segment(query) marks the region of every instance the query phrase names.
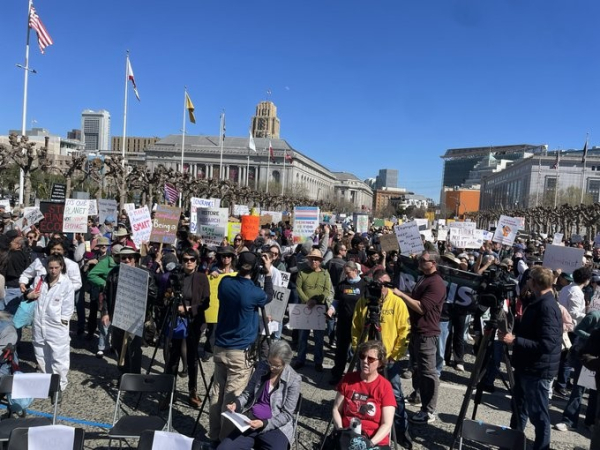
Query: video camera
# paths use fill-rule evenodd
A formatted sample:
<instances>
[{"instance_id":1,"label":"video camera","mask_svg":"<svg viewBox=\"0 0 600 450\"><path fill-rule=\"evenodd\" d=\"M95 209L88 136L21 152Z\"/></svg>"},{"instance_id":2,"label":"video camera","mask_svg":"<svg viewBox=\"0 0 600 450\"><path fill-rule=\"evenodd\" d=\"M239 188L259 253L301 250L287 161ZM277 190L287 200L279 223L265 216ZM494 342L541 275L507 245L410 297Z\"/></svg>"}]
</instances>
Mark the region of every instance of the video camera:
<instances>
[{"instance_id":1,"label":"video camera","mask_svg":"<svg viewBox=\"0 0 600 450\"><path fill-rule=\"evenodd\" d=\"M505 298L513 298L516 294L516 283L510 279L508 275L495 267L491 267L482 274L482 281L480 285L476 290L475 294L476 300L479 306L484 308L501 309Z\"/></svg>"},{"instance_id":2,"label":"video camera","mask_svg":"<svg viewBox=\"0 0 600 450\"><path fill-rule=\"evenodd\" d=\"M392 282L382 282L372 280L374 281L369 282L366 288L365 296L369 302L369 304L374 304L378 306L382 295L382 288L385 287L393 289L395 286Z\"/></svg>"}]
</instances>

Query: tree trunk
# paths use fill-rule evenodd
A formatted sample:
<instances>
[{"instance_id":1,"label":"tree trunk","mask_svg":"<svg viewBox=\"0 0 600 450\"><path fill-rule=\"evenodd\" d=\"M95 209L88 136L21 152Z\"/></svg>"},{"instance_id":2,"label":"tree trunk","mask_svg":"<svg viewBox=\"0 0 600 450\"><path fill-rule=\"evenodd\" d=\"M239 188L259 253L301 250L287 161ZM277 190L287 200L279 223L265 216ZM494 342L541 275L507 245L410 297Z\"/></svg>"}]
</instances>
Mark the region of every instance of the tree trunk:
<instances>
[{"instance_id":1,"label":"tree trunk","mask_svg":"<svg viewBox=\"0 0 600 450\"><path fill-rule=\"evenodd\" d=\"M30 206L31 190L32 190L31 179L31 172L31 170L24 171L24 189L23 206L26 207Z\"/></svg>"}]
</instances>

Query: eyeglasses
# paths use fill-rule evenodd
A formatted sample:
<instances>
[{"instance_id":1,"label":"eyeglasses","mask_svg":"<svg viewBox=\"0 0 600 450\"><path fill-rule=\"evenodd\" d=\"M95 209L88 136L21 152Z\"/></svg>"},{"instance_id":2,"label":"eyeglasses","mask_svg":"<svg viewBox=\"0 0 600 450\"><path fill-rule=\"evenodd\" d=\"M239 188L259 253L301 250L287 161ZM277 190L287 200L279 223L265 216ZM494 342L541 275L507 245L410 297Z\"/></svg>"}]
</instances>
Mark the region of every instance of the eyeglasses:
<instances>
[{"instance_id":1,"label":"eyeglasses","mask_svg":"<svg viewBox=\"0 0 600 450\"><path fill-rule=\"evenodd\" d=\"M185 258L184 256L183 261L184 262L196 262L196 258Z\"/></svg>"},{"instance_id":2,"label":"eyeglasses","mask_svg":"<svg viewBox=\"0 0 600 450\"><path fill-rule=\"evenodd\" d=\"M279 253L277 252L270 252L272 257L275 258L277 258L279 255Z\"/></svg>"},{"instance_id":3,"label":"eyeglasses","mask_svg":"<svg viewBox=\"0 0 600 450\"><path fill-rule=\"evenodd\" d=\"M366 359L369 364L371 364L377 361L379 361L379 358L366 355L367 354L360 354L359 356L359 360L361 360L361 361Z\"/></svg>"},{"instance_id":4,"label":"eyeglasses","mask_svg":"<svg viewBox=\"0 0 600 450\"><path fill-rule=\"evenodd\" d=\"M285 366L281 365L274 365L270 363L268 363L268 364L271 369L278 370L282 369Z\"/></svg>"}]
</instances>

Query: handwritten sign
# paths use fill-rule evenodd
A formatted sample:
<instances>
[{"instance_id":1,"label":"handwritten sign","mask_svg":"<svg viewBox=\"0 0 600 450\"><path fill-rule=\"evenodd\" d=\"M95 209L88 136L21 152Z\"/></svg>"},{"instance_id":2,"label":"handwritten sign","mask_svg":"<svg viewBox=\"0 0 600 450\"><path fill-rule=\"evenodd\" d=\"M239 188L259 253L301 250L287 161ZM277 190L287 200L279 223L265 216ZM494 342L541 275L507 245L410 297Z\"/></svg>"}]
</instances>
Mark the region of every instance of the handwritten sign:
<instances>
[{"instance_id":1,"label":"handwritten sign","mask_svg":"<svg viewBox=\"0 0 600 450\"><path fill-rule=\"evenodd\" d=\"M147 206L129 211L128 210L128 215L131 226L132 234L132 239L137 247L141 247L142 242L149 242L152 230L152 220Z\"/></svg>"},{"instance_id":2,"label":"handwritten sign","mask_svg":"<svg viewBox=\"0 0 600 450\"><path fill-rule=\"evenodd\" d=\"M452 227L450 230L450 243L456 248L471 249L480 248L483 244L484 240L483 235L485 230L481 230L466 228L461 228Z\"/></svg>"},{"instance_id":3,"label":"handwritten sign","mask_svg":"<svg viewBox=\"0 0 600 450\"><path fill-rule=\"evenodd\" d=\"M384 234L379 237L379 241L382 251L385 251L388 255L392 251L399 251L399 245L398 240L394 234Z\"/></svg>"},{"instance_id":4,"label":"handwritten sign","mask_svg":"<svg viewBox=\"0 0 600 450\"><path fill-rule=\"evenodd\" d=\"M253 241L258 236L259 226L259 217L252 215L245 215L247 216L242 216L241 221L241 228L240 232L242 237L245 241L249 240Z\"/></svg>"},{"instance_id":5,"label":"handwritten sign","mask_svg":"<svg viewBox=\"0 0 600 450\"><path fill-rule=\"evenodd\" d=\"M555 233L553 239L552 245L562 245L562 243L564 235L563 233Z\"/></svg>"},{"instance_id":6,"label":"handwritten sign","mask_svg":"<svg viewBox=\"0 0 600 450\"><path fill-rule=\"evenodd\" d=\"M78 199L67 199L65 203L62 231L66 233L87 233L87 221L89 208L89 204L88 200Z\"/></svg>"},{"instance_id":7,"label":"handwritten sign","mask_svg":"<svg viewBox=\"0 0 600 450\"><path fill-rule=\"evenodd\" d=\"M132 210L136 209L134 203L125 203L124 206L125 211L128 212Z\"/></svg>"},{"instance_id":8,"label":"handwritten sign","mask_svg":"<svg viewBox=\"0 0 600 450\"><path fill-rule=\"evenodd\" d=\"M246 205L234 205L233 208L233 215L236 216L248 215L250 214L250 210L248 206Z\"/></svg>"},{"instance_id":9,"label":"handwritten sign","mask_svg":"<svg viewBox=\"0 0 600 450\"><path fill-rule=\"evenodd\" d=\"M281 275L281 286L285 288L287 288L289 284L291 276L292 275L288 272L280 271Z\"/></svg>"},{"instance_id":10,"label":"handwritten sign","mask_svg":"<svg viewBox=\"0 0 600 450\"><path fill-rule=\"evenodd\" d=\"M44 216L38 208L30 208L25 212L23 217L16 221L16 226L24 232L30 228L30 226L39 222L44 219Z\"/></svg>"},{"instance_id":11,"label":"handwritten sign","mask_svg":"<svg viewBox=\"0 0 600 450\"><path fill-rule=\"evenodd\" d=\"M413 221L394 226L394 230L401 250L401 254L409 256L407 255L422 253L424 248L420 235L417 223Z\"/></svg>"},{"instance_id":12,"label":"handwritten sign","mask_svg":"<svg viewBox=\"0 0 600 450\"><path fill-rule=\"evenodd\" d=\"M320 209L317 207L294 207L293 240L295 244L303 242L313 234L319 225L320 213Z\"/></svg>"},{"instance_id":13,"label":"handwritten sign","mask_svg":"<svg viewBox=\"0 0 600 450\"><path fill-rule=\"evenodd\" d=\"M97 200L95 199L90 199L92 200L87 200L89 205L88 211L88 215L91 216L96 216L98 215L98 211Z\"/></svg>"},{"instance_id":14,"label":"handwritten sign","mask_svg":"<svg viewBox=\"0 0 600 450\"><path fill-rule=\"evenodd\" d=\"M265 306L265 311L268 316L271 316L272 320L279 322L282 322L283 320L289 299L290 294L290 290L286 288L275 286L273 286L273 292L274 290L272 301Z\"/></svg>"},{"instance_id":15,"label":"handwritten sign","mask_svg":"<svg viewBox=\"0 0 600 450\"><path fill-rule=\"evenodd\" d=\"M204 244L210 246L219 246L224 238L228 227L228 208L197 208L196 212L197 216L197 234L202 237Z\"/></svg>"},{"instance_id":16,"label":"handwritten sign","mask_svg":"<svg viewBox=\"0 0 600 450\"><path fill-rule=\"evenodd\" d=\"M521 225L521 218L516 218L508 216L501 215L498 221L498 225L495 231L492 241L500 243L504 245L513 245L513 244Z\"/></svg>"},{"instance_id":17,"label":"handwritten sign","mask_svg":"<svg viewBox=\"0 0 600 450\"><path fill-rule=\"evenodd\" d=\"M150 238L150 241L160 243L174 244L175 243L177 228L180 216L180 209L178 208L164 205L157 205L152 223L152 230Z\"/></svg>"},{"instance_id":18,"label":"handwritten sign","mask_svg":"<svg viewBox=\"0 0 600 450\"><path fill-rule=\"evenodd\" d=\"M544 266L554 270L559 269L566 273L572 274L574 270L583 266L583 261L584 249L574 248L555 245L548 245L544 254L543 264Z\"/></svg>"},{"instance_id":19,"label":"handwritten sign","mask_svg":"<svg viewBox=\"0 0 600 450\"><path fill-rule=\"evenodd\" d=\"M577 382L577 385L593 390L596 390L595 374L596 372L588 369L584 366L581 370L580 375Z\"/></svg>"},{"instance_id":20,"label":"handwritten sign","mask_svg":"<svg viewBox=\"0 0 600 450\"><path fill-rule=\"evenodd\" d=\"M147 301L148 279L148 272L142 269L123 264L119 266L119 280L116 295L112 326L116 327L137 336L141 337L145 320Z\"/></svg>"},{"instance_id":21,"label":"handwritten sign","mask_svg":"<svg viewBox=\"0 0 600 450\"><path fill-rule=\"evenodd\" d=\"M228 239L230 243L233 243L236 235L241 233L241 222L229 222L228 225Z\"/></svg>"},{"instance_id":22,"label":"handwritten sign","mask_svg":"<svg viewBox=\"0 0 600 450\"><path fill-rule=\"evenodd\" d=\"M198 233L202 238L202 243L209 247L217 247L221 245L226 233L226 228L222 227L215 226L209 225L204 225L198 224Z\"/></svg>"},{"instance_id":23,"label":"handwritten sign","mask_svg":"<svg viewBox=\"0 0 600 450\"><path fill-rule=\"evenodd\" d=\"M103 225L108 215L116 218L117 212L117 204L116 200L112 199L98 199L98 209L99 223Z\"/></svg>"},{"instance_id":24,"label":"handwritten sign","mask_svg":"<svg viewBox=\"0 0 600 450\"><path fill-rule=\"evenodd\" d=\"M265 215L271 216L271 222L277 224L282 221L283 217L283 216L282 212L272 211L261 211L261 216L267 216Z\"/></svg>"},{"instance_id":25,"label":"handwritten sign","mask_svg":"<svg viewBox=\"0 0 600 450\"><path fill-rule=\"evenodd\" d=\"M65 206L65 203L44 202L40 202L40 210L44 216L44 220L40 221L39 228L40 232L45 233L62 233L63 218Z\"/></svg>"},{"instance_id":26,"label":"handwritten sign","mask_svg":"<svg viewBox=\"0 0 600 450\"><path fill-rule=\"evenodd\" d=\"M314 330L322 330L326 329L326 305L317 305L312 308L308 308L307 304L293 304L288 306L289 318L290 319L289 324L293 329Z\"/></svg>"},{"instance_id":27,"label":"handwritten sign","mask_svg":"<svg viewBox=\"0 0 600 450\"><path fill-rule=\"evenodd\" d=\"M190 233L197 234L197 212L198 208L219 208L221 200L214 198L207 199L192 197L190 203Z\"/></svg>"}]
</instances>

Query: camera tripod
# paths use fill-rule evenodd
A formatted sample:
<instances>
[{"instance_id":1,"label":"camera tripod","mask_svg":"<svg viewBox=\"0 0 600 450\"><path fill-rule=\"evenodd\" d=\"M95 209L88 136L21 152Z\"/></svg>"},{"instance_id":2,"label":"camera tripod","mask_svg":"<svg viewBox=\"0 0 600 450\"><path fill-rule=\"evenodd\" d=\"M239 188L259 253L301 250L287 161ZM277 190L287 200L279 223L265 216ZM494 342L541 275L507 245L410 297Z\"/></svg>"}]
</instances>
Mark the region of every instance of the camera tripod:
<instances>
[{"instance_id":1,"label":"camera tripod","mask_svg":"<svg viewBox=\"0 0 600 450\"><path fill-rule=\"evenodd\" d=\"M457 441L461 439L462 426L474 391L475 389L474 403L472 415L472 420L475 420L478 406L481 403L483 388L481 381L487 369L490 358L493 358L494 348L494 339L498 330L500 321L499 318L502 310L494 308L491 314L491 319L486 322L480 345L465 395L456 423L452 438L452 442L449 448L453 449ZM508 379L508 390L512 394L515 382L514 375L510 361L506 345L502 343L502 359L506 368ZM505 326L501 327L501 331L506 332L506 322L503 322ZM515 407L511 399L511 408L514 414Z\"/></svg>"},{"instance_id":2,"label":"camera tripod","mask_svg":"<svg viewBox=\"0 0 600 450\"><path fill-rule=\"evenodd\" d=\"M363 330L362 331L357 344L357 349L360 344L369 340L376 340L382 343L381 335L380 312L380 306L377 304L371 304L375 299L368 299L367 308ZM360 368L359 354L356 350L353 355L349 365L349 371L355 368ZM333 416L328 423L320 448L320 450L328 450L324 448L331 426L333 423ZM396 437L395 422L391 428L391 441L394 443L392 448L396 448ZM388 380L387 368L387 364L384 362L383 369L383 376ZM378 302L379 298L375 300Z\"/></svg>"}]
</instances>

